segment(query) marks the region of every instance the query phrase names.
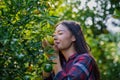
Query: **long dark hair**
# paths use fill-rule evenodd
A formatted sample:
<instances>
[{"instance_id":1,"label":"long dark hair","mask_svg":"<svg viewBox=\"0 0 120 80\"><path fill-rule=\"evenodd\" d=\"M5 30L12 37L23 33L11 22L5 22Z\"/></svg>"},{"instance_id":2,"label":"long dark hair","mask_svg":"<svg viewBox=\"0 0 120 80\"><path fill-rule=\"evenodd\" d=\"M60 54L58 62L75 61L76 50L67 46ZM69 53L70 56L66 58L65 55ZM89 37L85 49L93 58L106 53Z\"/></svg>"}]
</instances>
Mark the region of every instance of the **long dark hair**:
<instances>
[{"instance_id":1,"label":"long dark hair","mask_svg":"<svg viewBox=\"0 0 120 80\"><path fill-rule=\"evenodd\" d=\"M90 49L87 44L85 40L84 36L81 29L80 24L76 23L78 22L72 21L65 21L67 20L63 21L57 24L56 27L61 24L62 25L66 27L66 29L67 27L69 31L73 34L76 39L75 43L74 44L75 50L76 50L78 54L82 54L87 53L91 55L93 57L90 53L90 50L88 49ZM95 73L96 80L100 80L100 73L97 65L95 61L94 75ZM63 63L62 62L65 60L63 54L62 56L61 52L59 52L61 63L62 66Z\"/></svg>"}]
</instances>

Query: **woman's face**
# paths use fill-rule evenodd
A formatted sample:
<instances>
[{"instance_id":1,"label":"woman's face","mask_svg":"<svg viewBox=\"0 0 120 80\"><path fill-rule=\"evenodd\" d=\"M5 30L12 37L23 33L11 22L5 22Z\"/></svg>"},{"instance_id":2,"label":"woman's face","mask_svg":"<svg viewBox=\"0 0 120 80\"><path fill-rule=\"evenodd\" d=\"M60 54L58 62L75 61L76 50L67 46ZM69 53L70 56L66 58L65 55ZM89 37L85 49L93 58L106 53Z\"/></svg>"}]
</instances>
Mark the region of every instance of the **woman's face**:
<instances>
[{"instance_id":1,"label":"woman's face","mask_svg":"<svg viewBox=\"0 0 120 80\"><path fill-rule=\"evenodd\" d=\"M75 40L75 38L67 28L68 27L64 27L66 26L60 24L60 25L57 26L54 34L54 42L58 49L61 50L65 50L69 48L73 45L73 43Z\"/></svg>"}]
</instances>

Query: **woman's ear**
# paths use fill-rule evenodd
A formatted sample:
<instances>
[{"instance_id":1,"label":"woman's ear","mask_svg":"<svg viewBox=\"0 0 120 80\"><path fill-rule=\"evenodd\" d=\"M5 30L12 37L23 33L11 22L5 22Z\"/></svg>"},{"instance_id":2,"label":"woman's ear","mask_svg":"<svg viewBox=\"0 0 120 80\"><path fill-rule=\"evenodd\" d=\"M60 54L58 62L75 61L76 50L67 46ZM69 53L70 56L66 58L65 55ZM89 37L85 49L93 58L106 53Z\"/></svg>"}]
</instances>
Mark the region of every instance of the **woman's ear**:
<instances>
[{"instance_id":1,"label":"woman's ear","mask_svg":"<svg viewBox=\"0 0 120 80\"><path fill-rule=\"evenodd\" d=\"M77 40L76 39L75 36L72 36L72 40L73 42Z\"/></svg>"}]
</instances>

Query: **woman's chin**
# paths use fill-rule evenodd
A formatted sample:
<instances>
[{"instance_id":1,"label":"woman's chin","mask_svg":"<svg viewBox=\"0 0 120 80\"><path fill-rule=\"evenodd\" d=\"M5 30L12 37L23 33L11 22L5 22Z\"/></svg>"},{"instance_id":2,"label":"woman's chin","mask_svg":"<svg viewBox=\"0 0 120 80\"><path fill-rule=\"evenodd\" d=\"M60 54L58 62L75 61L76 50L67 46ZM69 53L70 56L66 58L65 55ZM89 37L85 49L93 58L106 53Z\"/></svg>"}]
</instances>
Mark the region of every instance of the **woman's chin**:
<instances>
[{"instance_id":1,"label":"woman's chin","mask_svg":"<svg viewBox=\"0 0 120 80\"><path fill-rule=\"evenodd\" d=\"M62 48L58 46L58 48L57 46L58 50L61 50Z\"/></svg>"}]
</instances>

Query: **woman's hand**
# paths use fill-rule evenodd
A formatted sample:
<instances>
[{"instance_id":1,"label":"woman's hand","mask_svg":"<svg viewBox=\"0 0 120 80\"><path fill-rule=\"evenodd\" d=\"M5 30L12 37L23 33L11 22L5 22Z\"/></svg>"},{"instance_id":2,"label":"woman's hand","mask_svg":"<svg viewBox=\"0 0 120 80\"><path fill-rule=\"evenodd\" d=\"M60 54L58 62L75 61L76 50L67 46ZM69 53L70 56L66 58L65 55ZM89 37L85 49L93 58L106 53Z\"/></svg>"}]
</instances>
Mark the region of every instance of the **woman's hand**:
<instances>
[{"instance_id":1,"label":"woman's hand","mask_svg":"<svg viewBox=\"0 0 120 80\"><path fill-rule=\"evenodd\" d=\"M53 40L53 39L50 39L51 37L47 36L47 37L45 37L42 39L42 46L44 50L44 53L43 52L44 56L46 56L46 58L49 58L54 55L53 54L49 54L49 51L50 49L53 49L53 44L52 44L52 41L50 42L50 40ZM50 76L51 72L49 72L45 70L42 71L43 78L48 78ZM43 69L48 68L48 66L47 67L45 66L46 64L45 64ZM53 65L51 64L51 65ZM48 39L49 39L49 40ZM50 43L49 42L50 42ZM50 43L51 43L51 44Z\"/></svg>"},{"instance_id":2,"label":"woman's hand","mask_svg":"<svg viewBox=\"0 0 120 80\"><path fill-rule=\"evenodd\" d=\"M55 44L56 43L52 43L51 45L52 40L51 42L49 41L54 39L48 39L50 40L46 39L49 37L45 38L47 37L43 38L42 42L42 46L44 49L44 54L49 58L53 56L55 57L57 55L55 54L59 52L59 50Z\"/></svg>"},{"instance_id":3,"label":"woman's hand","mask_svg":"<svg viewBox=\"0 0 120 80\"><path fill-rule=\"evenodd\" d=\"M53 49L54 51L55 52L51 55L47 54L46 54L48 57L49 58L52 56L56 57L53 59L52 58L53 63L56 63L54 64L53 65L53 70L56 75L59 71L63 70L62 69L60 62L59 55L59 50L56 44L54 42L54 45L52 45L48 42L49 41L45 39L43 40L42 41L42 47L45 48L48 46L49 48L47 49ZM43 72L44 74L42 75L48 76L48 73Z\"/></svg>"}]
</instances>

